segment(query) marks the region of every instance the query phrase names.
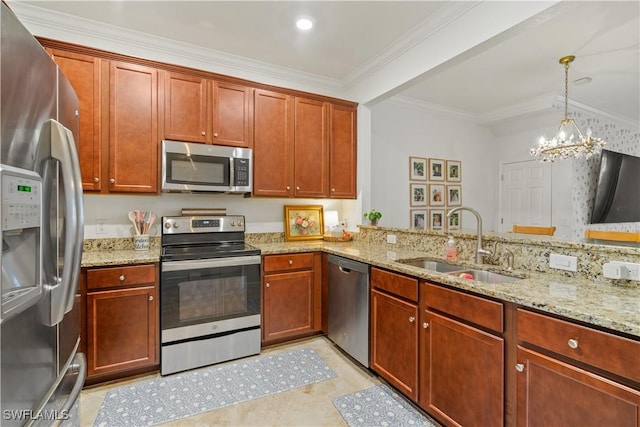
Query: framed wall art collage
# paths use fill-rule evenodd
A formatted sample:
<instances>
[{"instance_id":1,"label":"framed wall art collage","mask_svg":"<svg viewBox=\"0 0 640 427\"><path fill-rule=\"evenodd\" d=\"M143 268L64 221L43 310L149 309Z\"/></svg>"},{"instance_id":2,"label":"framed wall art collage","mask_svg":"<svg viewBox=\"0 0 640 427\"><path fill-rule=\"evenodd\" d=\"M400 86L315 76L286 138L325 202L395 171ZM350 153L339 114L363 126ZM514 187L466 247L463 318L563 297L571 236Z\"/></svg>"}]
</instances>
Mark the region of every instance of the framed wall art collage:
<instances>
[{"instance_id":1,"label":"framed wall art collage","mask_svg":"<svg viewBox=\"0 0 640 427\"><path fill-rule=\"evenodd\" d=\"M447 220L446 213L449 209L462 205L461 170L461 161L418 157L409 157L410 215L410 228L420 230L445 231L459 231L461 226L461 216L458 211Z\"/></svg>"}]
</instances>

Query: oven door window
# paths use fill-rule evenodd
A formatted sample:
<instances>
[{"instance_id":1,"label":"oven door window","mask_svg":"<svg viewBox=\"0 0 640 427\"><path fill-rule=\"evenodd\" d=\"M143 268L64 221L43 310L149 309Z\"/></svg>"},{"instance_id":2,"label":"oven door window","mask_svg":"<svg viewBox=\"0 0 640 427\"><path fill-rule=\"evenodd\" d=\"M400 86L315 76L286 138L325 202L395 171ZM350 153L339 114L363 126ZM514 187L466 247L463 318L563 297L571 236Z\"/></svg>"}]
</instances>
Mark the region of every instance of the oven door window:
<instances>
[{"instance_id":1,"label":"oven door window","mask_svg":"<svg viewBox=\"0 0 640 427\"><path fill-rule=\"evenodd\" d=\"M227 157L211 156L191 155L172 153L167 153L166 165L167 169L166 178L167 183L180 184L208 185L225 186L230 186L230 159Z\"/></svg>"},{"instance_id":2,"label":"oven door window","mask_svg":"<svg viewBox=\"0 0 640 427\"><path fill-rule=\"evenodd\" d=\"M161 325L163 330L260 314L260 300L259 265L245 265L239 266L220 267L194 270L162 272L161 297Z\"/></svg>"}]
</instances>

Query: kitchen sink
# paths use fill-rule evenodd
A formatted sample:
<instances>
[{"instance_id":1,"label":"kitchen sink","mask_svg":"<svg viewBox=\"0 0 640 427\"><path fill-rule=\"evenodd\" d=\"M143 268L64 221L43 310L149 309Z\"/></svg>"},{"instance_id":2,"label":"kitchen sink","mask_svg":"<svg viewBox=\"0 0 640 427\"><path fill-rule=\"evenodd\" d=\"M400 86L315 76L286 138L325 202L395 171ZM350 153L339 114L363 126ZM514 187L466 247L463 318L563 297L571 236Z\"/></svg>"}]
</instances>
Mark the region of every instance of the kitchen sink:
<instances>
[{"instance_id":1,"label":"kitchen sink","mask_svg":"<svg viewBox=\"0 0 640 427\"><path fill-rule=\"evenodd\" d=\"M455 271L448 274L471 280L475 280L479 282L488 283L506 283L513 282L517 281L521 279L520 277L510 276L488 271L484 270L470 269L463 270Z\"/></svg>"},{"instance_id":2,"label":"kitchen sink","mask_svg":"<svg viewBox=\"0 0 640 427\"><path fill-rule=\"evenodd\" d=\"M446 273L460 271L466 269L463 266L455 264L444 262L439 261L431 259L416 259L412 260L399 260L400 263L434 271Z\"/></svg>"}]
</instances>

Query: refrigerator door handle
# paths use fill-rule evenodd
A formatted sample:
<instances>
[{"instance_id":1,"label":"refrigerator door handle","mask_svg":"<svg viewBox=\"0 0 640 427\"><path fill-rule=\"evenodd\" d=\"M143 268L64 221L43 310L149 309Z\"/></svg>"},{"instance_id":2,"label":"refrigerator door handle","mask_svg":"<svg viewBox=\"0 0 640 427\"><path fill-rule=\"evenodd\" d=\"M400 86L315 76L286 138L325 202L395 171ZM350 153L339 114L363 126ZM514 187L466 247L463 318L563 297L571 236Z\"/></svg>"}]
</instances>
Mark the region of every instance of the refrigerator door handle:
<instances>
[{"instance_id":1,"label":"refrigerator door handle","mask_svg":"<svg viewBox=\"0 0 640 427\"><path fill-rule=\"evenodd\" d=\"M64 263L62 273L61 282L56 285L52 292L60 292L59 298L52 298L51 317L52 324L57 324L63 319L64 315L72 309L75 297L80 269L82 252L84 215L83 214L81 172L72 132L55 120L51 120L51 156L60 162L64 186L66 207L65 243ZM58 300L58 304L53 303Z\"/></svg>"},{"instance_id":2,"label":"refrigerator door handle","mask_svg":"<svg viewBox=\"0 0 640 427\"><path fill-rule=\"evenodd\" d=\"M72 389L69 397L62 407L60 412L63 414L69 414L73 406L76 402L84 385L86 379L87 367L86 357L85 357L84 353L76 353L72 363L68 369L74 373L78 372L78 377Z\"/></svg>"}]
</instances>

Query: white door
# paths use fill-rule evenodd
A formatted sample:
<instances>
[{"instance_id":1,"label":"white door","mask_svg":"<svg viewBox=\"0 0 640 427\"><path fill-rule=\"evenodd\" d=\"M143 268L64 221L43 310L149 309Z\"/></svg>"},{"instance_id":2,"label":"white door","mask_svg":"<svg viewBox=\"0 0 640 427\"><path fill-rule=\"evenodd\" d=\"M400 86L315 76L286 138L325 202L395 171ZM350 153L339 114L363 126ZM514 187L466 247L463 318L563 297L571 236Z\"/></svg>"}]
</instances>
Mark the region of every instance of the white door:
<instances>
[{"instance_id":1,"label":"white door","mask_svg":"<svg viewBox=\"0 0 640 427\"><path fill-rule=\"evenodd\" d=\"M502 232L511 232L513 224L524 225L551 226L552 217L551 212L551 164L540 162L536 160L504 163L501 181L502 186L501 197L501 219L500 223Z\"/></svg>"}]
</instances>

